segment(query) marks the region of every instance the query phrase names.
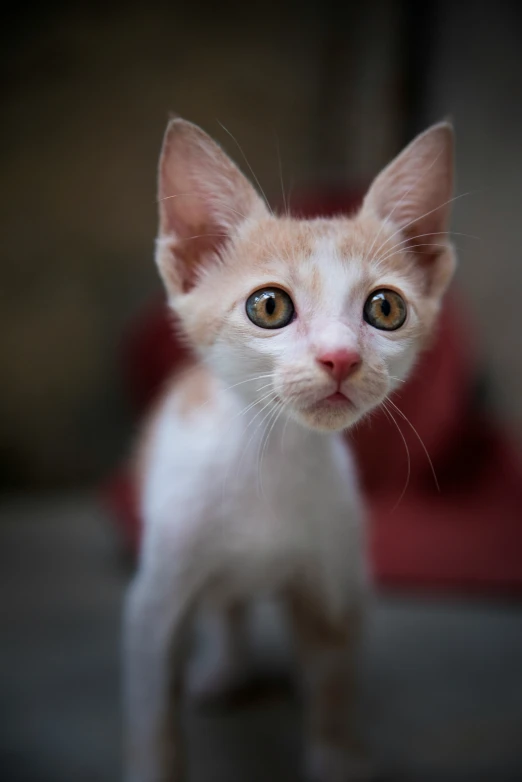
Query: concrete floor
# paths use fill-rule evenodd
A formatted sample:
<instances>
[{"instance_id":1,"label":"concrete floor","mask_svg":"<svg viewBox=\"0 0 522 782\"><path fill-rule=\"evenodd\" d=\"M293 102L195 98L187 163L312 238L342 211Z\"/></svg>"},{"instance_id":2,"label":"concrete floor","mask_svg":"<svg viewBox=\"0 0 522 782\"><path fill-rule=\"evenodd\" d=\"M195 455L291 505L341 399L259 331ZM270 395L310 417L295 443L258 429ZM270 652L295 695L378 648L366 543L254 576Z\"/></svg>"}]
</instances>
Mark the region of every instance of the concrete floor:
<instances>
[{"instance_id":1,"label":"concrete floor","mask_svg":"<svg viewBox=\"0 0 522 782\"><path fill-rule=\"evenodd\" d=\"M119 630L121 600L128 573L118 555L118 548L106 516L91 496L4 500L0 504L0 775L1 782L115 782L120 779ZM381 595L371 619L361 674L361 717L368 740L380 764L394 780L420 780L517 782L522 779L522 605L460 602ZM192 782L299 782L300 709L292 694L282 686L267 688L233 709L202 712L187 708ZM267 654L284 657L284 642L264 619L257 631L274 640Z\"/></svg>"}]
</instances>

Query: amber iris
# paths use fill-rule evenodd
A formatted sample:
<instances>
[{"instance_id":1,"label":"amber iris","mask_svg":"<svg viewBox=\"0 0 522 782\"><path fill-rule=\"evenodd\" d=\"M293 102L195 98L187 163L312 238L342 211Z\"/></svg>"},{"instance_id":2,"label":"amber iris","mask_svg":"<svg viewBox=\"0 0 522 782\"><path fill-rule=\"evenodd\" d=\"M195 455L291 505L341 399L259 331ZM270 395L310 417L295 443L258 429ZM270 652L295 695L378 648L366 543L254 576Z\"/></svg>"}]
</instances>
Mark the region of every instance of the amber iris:
<instances>
[{"instance_id":1,"label":"amber iris","mask_svg":"<svg viewBox=\"0 0 522 782\"><path fill-rule=\"evenodd\" d=\"M279 329L289 324L292 320L295 312L293 303L291 298L284 290L273 287L259 290L250 295L246 303L246 311L249 318L254 324L262 328L269 329Z\"/></svg>"},{"instance_id":2,"label":"amber iris","mask_svg":"<svg viewBox=\"0 0 522 782\"><path fill-rule=\"evenodd\" d=\"M364 318L367 323L378 329L391 331L400 328L405 322L407 313L406 306L403 298L395 291L388 289L379 289L370 294L364 306Z\"/></svg>"}]
</instances>

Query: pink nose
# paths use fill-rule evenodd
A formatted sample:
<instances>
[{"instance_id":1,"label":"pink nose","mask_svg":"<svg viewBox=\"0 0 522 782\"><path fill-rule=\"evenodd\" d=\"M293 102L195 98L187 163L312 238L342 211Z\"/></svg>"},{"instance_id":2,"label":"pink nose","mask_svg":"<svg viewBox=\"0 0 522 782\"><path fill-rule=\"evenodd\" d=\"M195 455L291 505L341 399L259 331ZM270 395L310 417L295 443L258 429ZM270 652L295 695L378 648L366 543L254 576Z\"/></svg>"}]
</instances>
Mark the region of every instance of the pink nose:
<instances>
[{"instance_id":1,"label":"pink nose","mask_svg":"<svg viewBox=\"0 0 522 782\"><path fill-rule=\"evenodd\" d=\"M326 370L331 377L339 383L343 381L357 369L361 362L360 356L356 351L340 348L322 353L317 357L318 363Z\"/></svg>"}]
</instances>

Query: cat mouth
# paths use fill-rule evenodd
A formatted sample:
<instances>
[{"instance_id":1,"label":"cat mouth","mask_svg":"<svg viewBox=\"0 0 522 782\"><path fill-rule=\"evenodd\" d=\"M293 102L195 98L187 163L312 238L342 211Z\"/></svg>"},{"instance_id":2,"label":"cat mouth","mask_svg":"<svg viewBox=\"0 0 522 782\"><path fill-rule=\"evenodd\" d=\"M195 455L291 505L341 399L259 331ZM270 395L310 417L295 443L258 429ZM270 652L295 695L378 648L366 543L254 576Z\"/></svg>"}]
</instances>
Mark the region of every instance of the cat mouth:
<instances>
[{"instance_id":1,"label":"cat mouth","mask_svg":"<svg viewBox=\"0 0 522 782\"><path fill-rule=\"evenodd\" d=\"M341 391L338 390L313 401L304 402L296 406L296 412L307 417L312 416L312 420L322 421L325 417L329 420L344 421L348 416L351 420L357 412L357 407L353 401Z\"/></svg>"},{"instance_id":2,"label":"cat mouth","mask_svg":"<svg viewBox=\"0 0 522 782\"><path fill-rule=\"evenodd\" d=\"M340 431L352 425L359 415L356 405L345 394L338 390L316 401L301 411L301 415L308 427L322 431L327 431L331 432Z\"/></svg>"},{"instance_id":3,"label":"cat mouth","mask_svg":"<svg viewBox=\"0 0 522 782\"><path fill-rule=\"evenodd\" d=\"M319 402L327 402L333 404L342 404L347 403L353 406L350 399L346 395L340 391L336 391L328 396Z\"/></svg>"},{"instance_id":4,"label":"cat mouth","mask_svg":"<svg viewBox=\"0 0 522 782\"><path fill-rule=\"evenodd\" d=\"M354 409L354 404L344 393L338 390L319 400L311 406L316 410L323 410L332 409L345 410Z\"/></svg>"},{"instance_id":5,"label":"cat mouth","mask_svg":"<svg viewBox=\"0 0 522 782\"><path fill-rule=\"evenodd\" d=\"M343 430L352 425L360 414L356 404L341 391L338 390L314 401L308 401L298 406L292 405L297 416L309 429L326 432L334 432Z\"/></svg>"}]
</instances>

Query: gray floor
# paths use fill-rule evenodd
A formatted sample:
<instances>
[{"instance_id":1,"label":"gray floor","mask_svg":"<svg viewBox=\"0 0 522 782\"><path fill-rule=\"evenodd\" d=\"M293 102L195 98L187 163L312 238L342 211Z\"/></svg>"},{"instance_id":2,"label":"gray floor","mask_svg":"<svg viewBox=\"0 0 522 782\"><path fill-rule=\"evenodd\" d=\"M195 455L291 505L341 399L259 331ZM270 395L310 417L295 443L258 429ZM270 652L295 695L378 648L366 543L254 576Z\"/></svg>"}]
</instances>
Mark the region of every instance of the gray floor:
<instances>
[{"instance_id":1,"label":"gray floor","mask_svg":"<svg viewBox=\"0 0 522 782\"><path fill-rule=\"evenodd\" d=\"M0 780L10 782L114 782L120 779L119 680L118 642L120 605L127 575L106 517L91 496L5 500L0 505L0 620ZM380 595L371 621L361 673L361 713L365 731L379 763L396 780L493 780L497 782L522 780L522 606L493 603L457 603ZM231 710L208 712L187 710L191 762L191 782L297 782L299 778L300 709L292 694L274 686ZM277 636L271 652L278 654Z\"/></svg>"}]
</instances>

